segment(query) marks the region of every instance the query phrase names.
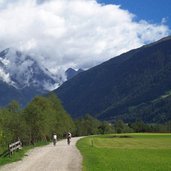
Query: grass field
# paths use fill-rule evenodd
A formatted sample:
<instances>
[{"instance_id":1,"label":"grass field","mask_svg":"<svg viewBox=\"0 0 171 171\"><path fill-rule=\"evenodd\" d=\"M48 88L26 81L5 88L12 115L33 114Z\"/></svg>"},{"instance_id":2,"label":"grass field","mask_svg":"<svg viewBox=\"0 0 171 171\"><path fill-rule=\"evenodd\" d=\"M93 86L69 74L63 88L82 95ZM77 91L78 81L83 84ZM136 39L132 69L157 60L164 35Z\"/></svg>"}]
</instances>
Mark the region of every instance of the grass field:
<instances>
[{"instance_id":1,"label":"grass field","mask_svg":"<svg viewBox=\"0 0 171 171\"><path fill-rule=\"evenodd\" d=\"M92 136L81 139L77 144L77 145L83 156L83 171L171 171L171 134L118 134L116 135Z\"/></svg>"}]
</instances>

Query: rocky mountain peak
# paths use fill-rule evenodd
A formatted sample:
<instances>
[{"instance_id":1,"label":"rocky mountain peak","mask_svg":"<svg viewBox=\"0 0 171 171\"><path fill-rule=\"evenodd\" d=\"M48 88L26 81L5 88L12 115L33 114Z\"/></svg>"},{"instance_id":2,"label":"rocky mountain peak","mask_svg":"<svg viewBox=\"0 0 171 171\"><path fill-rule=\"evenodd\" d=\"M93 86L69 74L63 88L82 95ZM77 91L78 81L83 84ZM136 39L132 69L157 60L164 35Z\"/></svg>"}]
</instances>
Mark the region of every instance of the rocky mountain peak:
<instances>
[{"instance_id":1,"label":"rocky mountain peak","mask_svg":"<svg viewBox=\"0 0 171 171\"><path fill-rule=\"evenodd\" d=\"M55 79L52 73L50 73L48 69L42 66L31 56L27 54L25 54L20 51L16 50L12 48L8 48L0 52L0 79L5 82L19 89L23 89L23 88L32 86L33 87L37 87L43 90L48 90L50 86L51 87L56 86L57 80L57 78Z\"/></svg>"}]
</instances>

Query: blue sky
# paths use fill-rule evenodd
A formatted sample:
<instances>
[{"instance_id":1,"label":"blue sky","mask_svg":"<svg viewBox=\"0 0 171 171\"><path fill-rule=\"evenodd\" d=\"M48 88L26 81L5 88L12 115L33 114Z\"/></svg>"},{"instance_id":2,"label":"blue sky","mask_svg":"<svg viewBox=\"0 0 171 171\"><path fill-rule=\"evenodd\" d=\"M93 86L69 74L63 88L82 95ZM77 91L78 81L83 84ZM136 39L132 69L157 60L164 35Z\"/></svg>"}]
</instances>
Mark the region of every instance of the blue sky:
<instances>
[{"instance_id":1,"label":"blue sky","mask_svg":"<svg viewBox=\"0 0 171 171\"><path fill-rule=\"evenodd\" d=\"M142 19L147 21L151 23L155 23L157 24L161 23L162 19L165 18L166 20L166 25L168 25L170 29L171 27L171 0L98 0L98 2L108 4L116 4L121 5L121 9L125 9L134 14L137 16L137 20L141 20Z\"/></svg>"}]
</instances>

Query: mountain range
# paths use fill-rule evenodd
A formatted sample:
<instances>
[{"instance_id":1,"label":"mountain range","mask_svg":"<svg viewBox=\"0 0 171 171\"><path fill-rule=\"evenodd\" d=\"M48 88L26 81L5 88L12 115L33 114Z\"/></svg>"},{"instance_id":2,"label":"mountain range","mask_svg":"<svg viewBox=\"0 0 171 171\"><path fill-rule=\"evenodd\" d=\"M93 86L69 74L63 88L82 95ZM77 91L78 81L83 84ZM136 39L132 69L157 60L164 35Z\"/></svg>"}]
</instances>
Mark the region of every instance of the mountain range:
<instances>
[{"instance_id":1,"label":"mountain range","mask_svg":"<svg viewBox=\"0 0 171 171\"><path fill-rule=\"evenodd\" d=\"M26 54L13 48L8 48L0 52L0 106L2 106L6 105L12 100L17 100L23 106L27 104L34 96L39 95L45 94L59 86L65 81L61 79L60 75L54 76L49 70L43 66L37 61L35 59L33 56ZM71 78L77 74L78 72L73 69L70 68L66 73L66 77ZM72 74L70 74L71 69L72 70Z\"/></svg>"},{"instance_id":2,"label":"mountain range","mask_svg":"<svg viewBox=\"0 0 171 171\"><path fill-rule=\"evenodd\" d=\"M56 90L54 91L61 100L65 108L74 118L78 118L88 113L102 120L115 120L120 118L128 122L140 119L150 123L157 122L165 122L171 118L171 67L171 36L170 36L151 44L147 45L140 48L132 50L117 57L111 59L95 67L81 73L66 82Z\"/></svg>"},{"instance_id":3,"label":"mountain range","mask_svg":"<svg viewBox=\"0 0 171 171\"><path fill-rule=\"evenodd\" d=\"M50 90L48 88L55 85L56 81L53 77L53 76L47 69L40 66L36 60L32 57L28 55L23 54L23 53L12 48L8 48L0 52L0 95L1 93L0 100L0 106L7 105L11 100L15 100L19 101L23 106L35 96L41 94L46 93Z\"/></svg>"}]
</instances>

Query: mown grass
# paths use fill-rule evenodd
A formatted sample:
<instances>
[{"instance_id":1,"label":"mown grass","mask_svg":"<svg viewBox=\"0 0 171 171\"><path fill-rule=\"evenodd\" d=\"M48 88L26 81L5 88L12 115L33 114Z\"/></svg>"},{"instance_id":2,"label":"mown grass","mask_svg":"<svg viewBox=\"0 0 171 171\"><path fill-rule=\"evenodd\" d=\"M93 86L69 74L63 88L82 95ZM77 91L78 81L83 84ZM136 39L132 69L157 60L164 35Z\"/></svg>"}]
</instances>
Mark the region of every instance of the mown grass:
<instances>
[{"instance_id":1,"label":"mown grass","mask_svg":"<svg viewBox=\"0 0 171 171\"><path fill-rule=\"evenodd\" d=\"M83 171L171 171L171 134L120 134L117 135L93 136L81 139L77 144L77 145L83 156Z\"/></svg>"},{"instance_id":2,"label":"mown grass","mask_svg":"<svg viewBox=\"0 0 171 171\"><path fill-rule=\"evenodd\" d=\"M26 146L21 149L21 150L14 152L12 156L8 156L10 155L0 157L0 166L10 163L15 162L20 160L25 156L28 151L29 150L35 147L43 146L49 144L46 142L39 142L34 145Z\"/></svg>"}]
</instances>

